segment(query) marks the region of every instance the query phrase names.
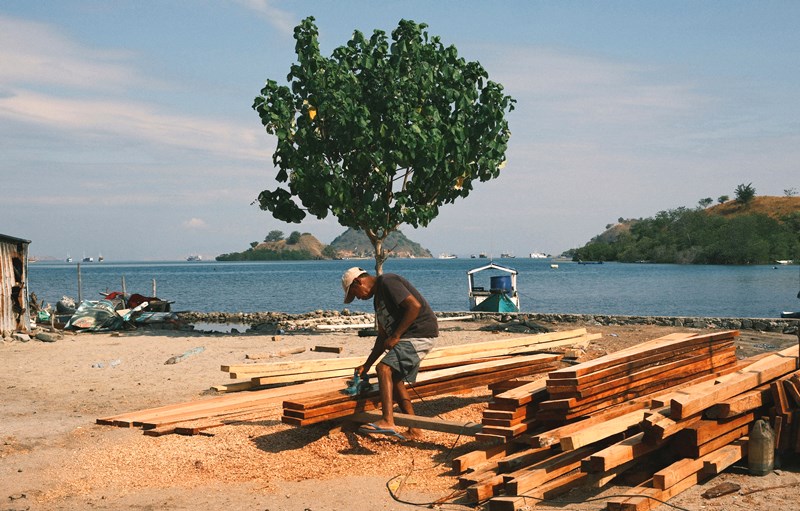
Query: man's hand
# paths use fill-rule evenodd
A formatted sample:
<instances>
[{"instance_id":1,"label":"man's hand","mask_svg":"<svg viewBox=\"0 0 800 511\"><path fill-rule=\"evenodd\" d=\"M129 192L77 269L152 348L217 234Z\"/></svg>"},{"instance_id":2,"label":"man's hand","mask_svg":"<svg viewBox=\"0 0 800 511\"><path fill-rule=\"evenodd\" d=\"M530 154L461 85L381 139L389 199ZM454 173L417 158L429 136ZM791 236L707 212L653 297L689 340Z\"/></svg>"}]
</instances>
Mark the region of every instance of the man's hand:
<instances>
[{"instance_id":1,"label":"man's hand","mask_svg":"<svg viewBox=\"0 0 800 511\"><path fill-rule=\"evenodd\" d=\"M390 350L396 345L399 343L400 339L399 337L391 336L384 341L384 345L386 349L386 350Z\"/></svg>"}]
</instances>

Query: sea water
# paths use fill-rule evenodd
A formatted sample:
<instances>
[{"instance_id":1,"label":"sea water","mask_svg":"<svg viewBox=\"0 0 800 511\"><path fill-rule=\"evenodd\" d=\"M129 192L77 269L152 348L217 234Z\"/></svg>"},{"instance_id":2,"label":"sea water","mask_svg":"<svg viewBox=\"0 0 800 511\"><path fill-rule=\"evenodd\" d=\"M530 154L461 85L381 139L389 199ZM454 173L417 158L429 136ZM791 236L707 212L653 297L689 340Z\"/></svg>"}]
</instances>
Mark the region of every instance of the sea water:
<instances>
[{"instance_id":1,"label":"sea water","mask_svg":"<svg viewBox=\"0 0 800 511\"><path fill-rule=\"evenodd\" d=\"M525 312L634 315L778 318L783 311L800 309L798 266L725 266L604 263L586 265L570 262L558 262L558 268L551 268L551 260L518 258L498 260L494 262L517 270L521 310ZM81 294L84 299L100 299L102 293L121 290L124 277L127 292L152 296L154 279L158 298L172 302L173 311L224 312L269 312L303 313L318 310L372 311L371 301L356 301L345 306L342 302L341 274L350 266L359 266L374 274L374 260L338 260L334 261L249 262L109 262L80 264ZM402 274L419 289L436 311L464 311L469 309L467 271L488 263L485 259L418 259L389 259L384 265L384 271ZM63 295L78 299L78 266L73 264L40 261L28 265L29 289L41 300L54 305ZM490 276L503 273L482 272L476 284L488 288Z\"/></svg>"}]
</instances>

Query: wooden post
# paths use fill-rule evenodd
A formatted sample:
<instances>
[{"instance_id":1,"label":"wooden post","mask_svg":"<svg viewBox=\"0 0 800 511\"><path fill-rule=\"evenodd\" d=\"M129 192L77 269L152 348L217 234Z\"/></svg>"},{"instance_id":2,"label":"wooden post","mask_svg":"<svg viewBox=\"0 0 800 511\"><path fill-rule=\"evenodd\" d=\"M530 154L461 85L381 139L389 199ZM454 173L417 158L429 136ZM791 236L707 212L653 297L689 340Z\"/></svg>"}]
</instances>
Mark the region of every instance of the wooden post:
<instances>
[{"instance_id":1,"label":"wooden post","mask_svg":"<svg viewBox=\"0 0 800 511\"><path fill-rule=\"evenodd\" d=\"M77 265L77 271L78 293L78 303L79 305L82 301L82 287L81 268L81 264L80 261Z\"/></svg>"}]
</instances>

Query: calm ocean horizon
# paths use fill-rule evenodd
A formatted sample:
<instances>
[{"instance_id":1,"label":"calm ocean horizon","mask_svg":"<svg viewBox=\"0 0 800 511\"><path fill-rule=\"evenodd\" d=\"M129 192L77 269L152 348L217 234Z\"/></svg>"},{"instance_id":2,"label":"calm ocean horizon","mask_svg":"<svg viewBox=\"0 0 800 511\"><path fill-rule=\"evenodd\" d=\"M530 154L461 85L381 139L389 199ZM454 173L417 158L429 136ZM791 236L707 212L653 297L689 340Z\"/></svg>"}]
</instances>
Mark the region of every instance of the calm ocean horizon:
<instances>
[{"instance_id":1,"label":"calm ocean horizon","mask_svg":"<svg viewBox=\"0 0 800 511\"><path fill-rule=\"evenodd\" d=\"M608 263L583 265L571 262L559 262L558 269L552 269L550 260L518 258L494 261L518 271L521 312L630 315L779 318L782 311L800 310L800 301L797 297L800 278L797 265L728 266ZM374 260L267 262L106 262L81 264L82 298L94 300L101 298L101 293L121 290L124 276L127 292L151 296L154 279L158 298L174 302L171 310L206 312L258 312L271 311L297 314L320 310L344 310L371 312L371 301L356 301L347 305L342 303L341 273L351 266L359 266L374 274ZM468 311L467 271L487 263L485 259L390 259L384 265L384 271L402 274L419 289L436 312ZM45 302L53 304L64 296L78 298L77 264L39 261L28 266L29 291ZM488 287L490 274L482 272L476 285Z\"/></svg>"}]
</instances>

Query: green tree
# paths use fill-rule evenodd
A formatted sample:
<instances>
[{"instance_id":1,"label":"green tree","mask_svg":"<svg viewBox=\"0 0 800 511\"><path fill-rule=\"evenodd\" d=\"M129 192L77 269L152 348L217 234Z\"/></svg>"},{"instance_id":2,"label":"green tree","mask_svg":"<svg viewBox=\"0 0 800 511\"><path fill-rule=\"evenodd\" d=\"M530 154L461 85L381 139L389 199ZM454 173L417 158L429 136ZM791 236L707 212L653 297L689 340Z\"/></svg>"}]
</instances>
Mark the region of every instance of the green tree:
<instances>
[{"instance_id":1,"label":"green tree","mask_svg":"<svg viewBox=\"0 0 800 511\"><path fill-rule=\"evenodd\" d=\"M264 242L275 242L280 241L284 239L284 235L283 231L277 230L271 230L265 238Z\"/></svg>"},{"instance_id":2,"label":"green tree","mask_svg":"<svg viewBox=\"0 0 800 511\"><path fill-rule=\"evenodd\" d=\"M706 208L712 204L713 203L713 199L709 197L698 200L698 203L701 208Z\"/></svg>"},{"instance_id":3,"label":"green tree","mask_svg":"<svg viewBox=\"0 0 800 511\"><path fill-rule=\"evenodd\" d=\"M745 205L752 201L752 199L755 197L756 191L750 182L748 185L743 184L739 184L735 190L735 200L740 204Z\"/></svg>"},{"instance_id":4,"label":"green tree","mask_svg":"<svg viewBox=\"0 0 800 511\"><path fill-rule=\"evenodd\" d=\"M717 199L717 203L722 204L728 201L729 200L729 196L727 195L722 195Z\"/></svg>"},{"instance_id":5,"label":"green tree","mask_svg":"<svg viewBox=\"0 0 800 511\"><path fill-rule=\"evenodd\" d=\"M254 249L258 246L259 242L255 241L254 241L250 243L250 247Z\"/></svg>"},{"instance_id":6,"label":"green tree","mask_svg":"<svg viewBox=\"0 0 800 511\"><path fill-rule=\"evenodd\" d=\"M322 253L322 255L327 258L334 259L338 259L339 257L338 251L333 247L331 245L327 245L323 248Z\"/></svg>"},{"instance_id":7,"label":"green tree","mask_svg":"<svg viewBox=\"0 0 800 511\"><path fill-rule=\"evenodd\" d=\"M301 235L302 234L298 231L293 231L289 236L287 239L287 243L288 245L292 245L296 244L300 241Z\"/></svg>"},{"instance_id":8,"label":"green tree","mask_svg":"<svg viewBox=\"0 0 800 511\"><path fill-rule=\"evenodd\" d=\"M454 46L444 46L439 37L427 35L426 25L403 19L388 39L386 33L377 29L369 39L356 30L348 44L335 49L330 57L321 56L314 18L310 16L295 28L297 63L292 65L288 77L290 88L269 79L253 105L267 131L278 138L272 161L278 169L276 180L286 186L260 192L258 205L280 220L299 223L308 213L320 219L331 213L343 226L364 230L375 250L375 270L380 274L387 255L382 245L387 236L403 223L416 227L428 225L438 214L440 206L468 196L474 183L496 178L503 166L510 133L504 114L513 110L514 99L504 94L502 85L491 81L481 64L460 58Z\"/></svg>"}]
</instances>

